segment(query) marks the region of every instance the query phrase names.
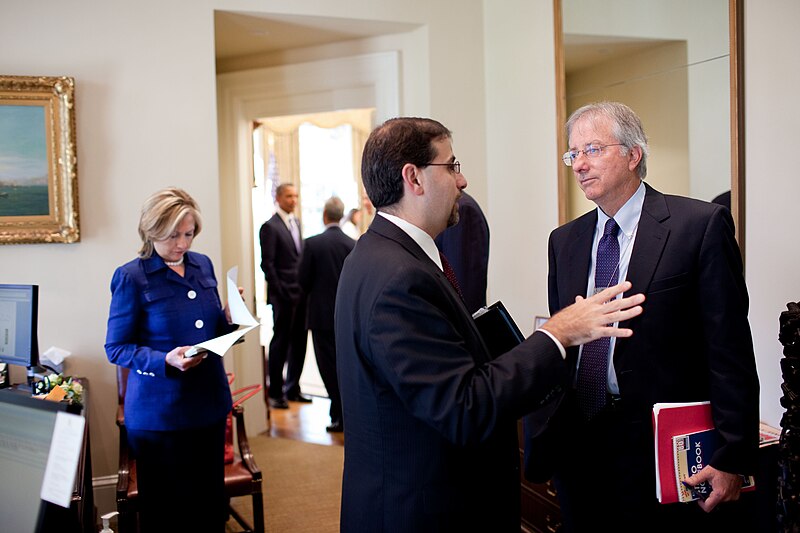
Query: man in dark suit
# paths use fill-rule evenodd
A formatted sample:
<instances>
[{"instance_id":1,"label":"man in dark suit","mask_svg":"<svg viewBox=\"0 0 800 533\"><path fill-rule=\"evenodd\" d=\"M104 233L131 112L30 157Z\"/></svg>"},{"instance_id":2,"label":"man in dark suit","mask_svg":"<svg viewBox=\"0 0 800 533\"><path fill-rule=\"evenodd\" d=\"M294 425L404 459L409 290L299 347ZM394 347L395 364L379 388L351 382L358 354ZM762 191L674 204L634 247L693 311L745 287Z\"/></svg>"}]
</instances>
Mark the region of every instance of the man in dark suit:
<instances>
[{"instance_id":1,"label":"man in dark suit","mask_svg":"<svg viewBox=\"0 0 800 533\"><path fill-rule=\"evenodd\" d=\"M482 307L486 305L487 282L489 251L489 227L485 217L480 207L473 197L463 191L458 203L459 219L457 224L448 228L436 237L435 241L438 248L448 259L452 266L459 284L463 298L468 310L473 313Z\"/></svg>"},{"instance_id":2,"label":"man in dark suit","mask_svg":"<svg viewBox=\"0 0 800 533\"><path fill-rule=\"evenodd\" d=\"M302 236L298 220L293 214L298 198L297 190L293 185L285 183L278 186L276 192L277 212L260 228L261 268L265 274L267 285L267 303L272 305L274 325L268 353L269 403L272 408L288 409L288 401L311 402L310 398L301 393L299 381L303 369L307 342L306 317L306 303L296 276L302 249ZM284 365L286 369L286 378L284 383Z\"/></svg>"},{"instance_id":3,"label":"man in dark suit","mask_svg":"<svg viewBox=\"0 0 800 533\"><path fill-rule=\"evenodd\" d=\"M330 410L331 424L325 429L329 432L343 432L342 410L336 368L336 352L334 328L334 307L337 288L344 261L355 245L355 241L344 233L337 222L343 217L344 207L342 200L337 197L332 197L326 201L323 211L323 221L326 229L320 234L306 239L299 270L299 282L307 298L308 311L307 318L307 327L311 330L316 360L320 374L331 401Z\"/></svg>"},{"instance_id":4,"label":"man in dark suit","mask_svg":"<svg viewBox=\"0 0 800 533\"><path fill-rule=\"evenodd\" d=\"M748 319L748 297L730 211L715 204L661 193L644 183L648 145L639 117L624 104L604 102L579 108L568 120L569 151L564 156L585 195L599 207L552 232L549 244L549 302L551 314L596 289L596 274L604 241L617 244L618 259L613 266L615 278L632 282L632 292L645 293L644 314L620 325L636 331L632 338L612 340L604 347L597 375L601 400L595 411L590 400L593 347L586 345L569 350L568 360L578 361L577 375L544 436L530 442L525 471L529 474L545 462L555 467L555 481L567 531L674 531L678 530L721 531L719 521L743 511L730 501L739 498L742 474L753 474L757 463L759 412L759 387ZM705 502L659 506L656 499L652 407L656 402L686 402L710 400L719 444L708 465L688 481L693 485L708 480L714 490ZM723 530L747 530L746 516L740 515Z\"/></svg>"},{"instance_id":5,"label":"man in dark suit","mask_svg":"<svg viewBox=\"0 0 800 533\"><path fill-rule=\"evenodd\" d=\"M378 213L345 262L337 292L335 318L337 364L345 422L345 454L341 517L342 532L520 531L519 457L515 423L523 413L548 406L564 387L569 374L562 349L602 335L630 335L630 331L607 327L608 323L638 315L642 296L613 300L627 285L614 287L565 309L514 349L492 360L467 308L444 272L448 263L441 258L432 239L458 219L457 199L467 184L453 153L450 130L432 119L402 118L389 120L372 132L365 145L361 173L366 191Z\"/></svg>"}]
</instances>

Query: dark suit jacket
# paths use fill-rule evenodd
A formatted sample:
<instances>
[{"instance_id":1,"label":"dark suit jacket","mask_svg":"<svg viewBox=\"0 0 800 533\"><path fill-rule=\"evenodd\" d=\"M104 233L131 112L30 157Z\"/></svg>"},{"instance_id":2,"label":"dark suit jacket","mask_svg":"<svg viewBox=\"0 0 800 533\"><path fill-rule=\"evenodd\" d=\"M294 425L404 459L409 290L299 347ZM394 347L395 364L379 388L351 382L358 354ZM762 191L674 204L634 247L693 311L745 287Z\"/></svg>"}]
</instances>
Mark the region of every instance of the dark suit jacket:
<instances>
[{"instance_id":1,"label":"dark suit jacket","mask_svg":"<svg viewBox=\"0 0 800 533\"><path fill-rule=\"evenodd\" d=\"M267 286L267 303L273 303L277 300L290 301L295 301L300 297L301 291L297 278L300 255L297 251L290 230L276 212L271 218L260 227L261 261L261 268L265 275Z\"/></svg>"},{"instance_id":2,"label":"dark suit jacket","mask_svg":"<svg viewBox=\"0 0 800 533\"><path fill-rule=\"evenodd\" d=\"M516 420L523 414L548 403L564 386L568 371L555 344L543 332L536 333L513 350L492 360L463 302L437 266L404 231L381 216L376 216L369 230L362 236L345 262L338 289L335 316L337 365L344 410L346 440L341 519L342 532L519 531L519 457L516 436Z\"/></svg>"},{"instance_id":3,"label":"dark suit jacket","mask_svg":"<svg viewBox=\"0 0 800 533\"><path fill-rule=\"evenodd\" d=\"M629 294L642 293L646 295L643 314L619 326L632 328L634 334L630 338L618 339L613 358L621 396L635 417L649 420L654 402L710 401L715 424L722 444L709 463L716 468L731 473L754 473L757 459L759 412L759 387L748 317L748 300L742 269L742 263L730 211L718 205L687 198L662 194L646 184L646 193L627 276L633 286ZM552 314L586 293L597 212L593 211L553 231L549 242L549 301ZM569 349L568 360L577 358L577 348ZM653 448L634 452L653 457ZM555 427L560 424L561 409L556 415ZM626 447L624 453L635 453Z\"/></svg>"},{"instance_id":4,"label":"dark suit jacket","mask_svg":"<svg viewBox=\"0 0 800 533\"><path fill-rule=\"evenodd\" d=\"M309 238L305 241L299 269L299 282L303 290L308 296L307 327L312 330L321 330L334 331L334 307L337 287L344 261L355 245L355 241L344 233L338 226L329 226L323 233Z\"/></svg>"},{"instance_id":5,"label":"dark suit jacket","mask_svg":"<svg viewBox=\"0 0 800 533\"><path fill-rule=\"evenodd\" d=\"M449 228L436 237L435 241L440 251L445 255L452 266L458 280L461 291L468 310L473 313L481 307L486 305L487 281L489 253L489 227L485 217L480 207L472 197L463 191L459 204L459 221L456 225Z\"/></svg>"}]
</instances>

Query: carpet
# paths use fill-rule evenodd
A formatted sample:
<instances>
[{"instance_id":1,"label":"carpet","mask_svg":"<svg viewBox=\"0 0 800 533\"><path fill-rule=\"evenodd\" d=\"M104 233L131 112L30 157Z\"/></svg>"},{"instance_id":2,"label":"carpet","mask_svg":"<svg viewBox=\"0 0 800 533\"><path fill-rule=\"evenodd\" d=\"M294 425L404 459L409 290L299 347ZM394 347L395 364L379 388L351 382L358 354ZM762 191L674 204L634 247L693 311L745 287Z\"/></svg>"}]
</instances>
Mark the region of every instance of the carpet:
<instances>
[{"instance_id":1,"label":"carpet","mask_svg":"<svg viewBox=\"0 0 800 533\"><path fill-rule=\"evenodd\" d=\"M256 436L250 436L249 440L256 463L262 471L263 483L265 524L267 533L335 533L339 531L339 524L344 447L318 445L295 440L273 437L263 434ZM232 502L235 509L245 517L252 516L250 497L236 499ZM228 521L228 530L234 525L235 521Z\"/></svg>"}]
</instances>

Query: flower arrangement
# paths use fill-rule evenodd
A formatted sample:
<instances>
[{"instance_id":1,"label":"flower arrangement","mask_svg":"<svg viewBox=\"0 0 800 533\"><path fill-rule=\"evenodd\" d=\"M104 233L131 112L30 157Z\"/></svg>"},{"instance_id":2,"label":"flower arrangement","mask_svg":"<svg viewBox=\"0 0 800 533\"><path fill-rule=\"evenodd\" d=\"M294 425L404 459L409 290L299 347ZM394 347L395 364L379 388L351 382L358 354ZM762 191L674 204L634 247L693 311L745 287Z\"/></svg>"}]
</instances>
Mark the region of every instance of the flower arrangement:
<instances>
[{"instance_id":1,"label":"flower arrangement","mask_svg":"<svg viewBox=\"0 0 800 533\"><path fill-rule=\"evenodd\" d=\"M44 399L55 401L67 401L82 404L82 400L83 386L71 376L65 376L61 373L54 376L46 376L36 383L34 391L34 395L45 395Z\"/></svg>"}]
</instances>

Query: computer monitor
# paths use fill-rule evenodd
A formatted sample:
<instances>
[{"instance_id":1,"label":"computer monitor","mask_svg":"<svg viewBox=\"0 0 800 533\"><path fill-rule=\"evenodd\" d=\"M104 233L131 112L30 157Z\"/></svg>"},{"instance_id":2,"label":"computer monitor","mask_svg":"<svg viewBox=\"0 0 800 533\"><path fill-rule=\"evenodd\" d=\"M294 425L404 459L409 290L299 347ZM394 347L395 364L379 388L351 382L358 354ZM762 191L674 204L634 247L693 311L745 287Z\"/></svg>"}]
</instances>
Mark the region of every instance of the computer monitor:
<instances>
[{"instance_id":1,"label":"computer monitor","mask_svg":"<svg viewBox=\"0 0 800 533\"><path fill-rule=\"evenodd\" d=\"M55 402L38 399L18 390L6 389L0 391L0 471L4 480L0 485L0 530L28 532L75 530L75 518L70 511L41 499L40 494L57 415L60 410L78 415L81 409L80 405L63 402Z\"/></svg>"},{"instance_id":2,"label":"computer monitor","mask_svg":"<svg viewBox=\"0 0 800 533\"><path fill-rule=\"evenodd\" d=\"M8 284L0 284L0 363L24 366L30 368L37 366L39 357L38 344L38 285Z\"/></svg>"}]
</instances>

